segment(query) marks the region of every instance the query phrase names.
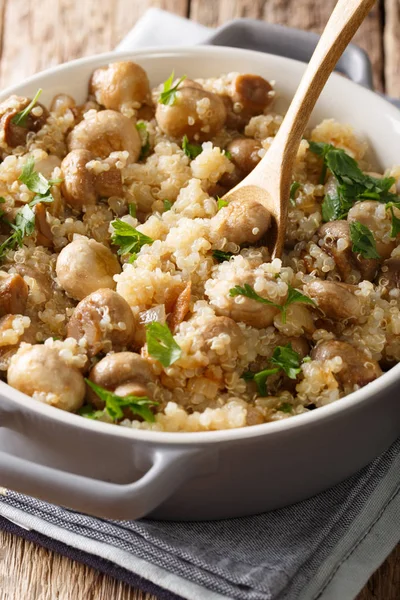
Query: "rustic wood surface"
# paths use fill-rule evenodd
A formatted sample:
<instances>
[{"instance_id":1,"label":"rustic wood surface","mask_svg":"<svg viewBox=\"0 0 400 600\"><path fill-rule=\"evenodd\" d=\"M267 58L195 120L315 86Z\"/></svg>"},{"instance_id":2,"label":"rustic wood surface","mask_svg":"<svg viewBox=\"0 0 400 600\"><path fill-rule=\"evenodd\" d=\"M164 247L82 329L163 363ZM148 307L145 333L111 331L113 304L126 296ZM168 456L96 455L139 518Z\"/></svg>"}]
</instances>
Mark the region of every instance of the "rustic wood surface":
<instances>
[{"instance_id":1,"label":"rustic wood surface","mask_svg":"<svg viewBox=\"0 0 400 600\"><path fill-rule=\"evenodd\" d=\"M0 87L12 84L37 71L70 59L112 49L131 28L148 7L156 6L193 19L209 26L216 26L236 17L251 17L321 32L336 0L99 0L0 0ZM4 532L0 532L0 600L155 600L153 596L145 595L91 569ZM372 61L376 88L395 96L400 96L400 0L380 0L358 33L355 41L366 49ZM357 600L398 600L400 596L400 547L398 547L373 576L360 594Z\"/></svg>"}]
</instances>

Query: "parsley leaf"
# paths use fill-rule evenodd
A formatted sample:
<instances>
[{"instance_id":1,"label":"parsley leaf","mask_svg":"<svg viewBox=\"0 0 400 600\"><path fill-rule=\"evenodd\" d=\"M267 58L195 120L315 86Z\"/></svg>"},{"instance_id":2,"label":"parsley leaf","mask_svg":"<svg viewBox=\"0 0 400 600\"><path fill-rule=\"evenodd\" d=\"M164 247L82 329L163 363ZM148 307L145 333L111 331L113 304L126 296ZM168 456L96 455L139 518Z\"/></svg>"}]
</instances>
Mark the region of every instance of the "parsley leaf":
<instances>
[{"instance_id":1,"label":"parsley leaf","mask_svg":"<svg viewBox=\"0 0 400 600\"><path fill-rule=\"evenodd\" d=\"M296 379L297 375L301 372L300 363L301 363L299 354L293 350L291 343L284 346L280 346L276 347L274 351L271 359L271 363L275 364L283 370L288 377L292 379Z\"/></svg>"},{"instance_id":2,"label":"parsley leaf","mask_svg":"<svg viewBox=\"0 0 400 600\"><path fill-rule=\"evenodd\" d=\"M175 77L174 70L171 75L164 83L163 91L161 93L158 99L158 103L171 106L175 103L176 97L176 93L178 90L180 84L186 79L186 75L182 76L179 80L174 86L172 85Z\"/></svg>"},{"instance_id":3,"label":"parsley leaf","mask_svg":"<svg viewBox=\"0 0 400 600\"><path fill-rule=\"evenodd\" d=\"M202 153L203 149L201 145L197 144L190 144L188 138L185 134L182 140L182 149L186 155L187 156L191 159L195 159L198 155Z\"/></svg>"},{"instance_id":4,"label":"parsley leaf","mask_svg":"<svg viewBox=\"0 0 400 600\"><path fill-rule=\"evenodd\" d=\"M241 295L258 302L279 308L281 311L282 306L267 299L263 297L256 293L252 287L248 284L244 284L244 287L237 285L229 290L229 296L234 297Z\"/></svg>"},{"instance_id":5,"label":"parsley leaf","mask_svg":"<svg viewBox=\"0 0 400 600\"><path fill-rule=\"evenodd\" d=\"M146 244L152 244L154 240L139 231L129 224L120 219L116 219L110 223L113 227L113 231L111 238L112 243L119 246L118 254L121 255L136 253Z\"/></svg>"},{"instance_id":6,"label":"parsley leaf","mask_svg":"<svg viewBox=\"0 0 400 600\"><path fill-rule=\"evenodd\" d=\"M133 202L128 204L128 209L129 215L135 218L136 218L137 210L137 208L136 203Z\"/></svg>"},{"instance_id":7,"label":"parsley leaf","mask_svg":"<svg viewBox=\"0 0 400 600\"><path fill-rule=\"evenodd\" d=\"M290 189L290 200L292 205L295 205L295 196L297 191L301 186L301 184L300 183L295 181L295 182L292 183Z\"/></svg>"},{"instance_id":8,"label":"parsley leaf","mask_svg":"<svg viewBox=\"0 0 400 600\"><path fill-rule=\"evenodd\" d=\"M164 212L165 212L171 209L173 205L169 200L165 199L164 202Z\"/></svg>"},{"instance_id":9,"label":"parsley leaf","mask_svg":"<svg viewBox=\"0 0 400 600\"><path fill-rule=\"evenodd\" d=\"M154 358L158 360L164 367L168 367L179 359L182 353L180 346L176 342L172 334L167 325L156 322L153 322L146 325L146 340L148 353Z\"/></svg>"},{"instance_id":10,"label":"parsley leaf","mask_svg":"<svg viewBox=\"0 0 400 600\"><path fill-rule=\"evenodd\" d=\"M22 247L23 239L33 234L35 227L35 214L32 207L39 202L33 201L23 206L17 213L15 219L15 223L9 223L14 232L0 245L0 260L11 250L13 250L18 246Z\"/></svg>"},{"instance_id":11,"label":"parsley leaf","mask_svg":"<svg viewBox=\"0 0 400 600\"><path fill-rule=\"evenodd\" d=\"M223 149L223 154L230 160L232 160L232 156L230 152L226 149L224 151Z\"/></svg>"},{"instance_id":12,"label":"parsley leaf","mask_svg":"<svg viewBox=\"0 0 400 600\"><path fill-rule=\"evenodd\" d=\"M373 259L379 259L380 257L377 251L375 239L372 232L368 227L357 221L350 223L350 235L352 242L352 251L361 254L362 258Z\"/></svg>"},{"instance_id":13,"label":"parsley leaf","mask_svg":"<svg viewBox=\"0 0 400 600\"><path fill-rule=\"evenodd\" d=\"M97 419L107 413L113 421L118 421L124 418L124 408L129 408L135 414L141 417L148 422L154 422L155 418L149 406L159 404L146 397L129 395L122 397L115 394L98 385L86 378L85 380L88 386L96 393L99 398L105 402L105 408L101 411L91 411L87 407L83 407L83 411L81 410L80 414L85 417Z\"/></svg>"},{"instance_id":14,"label":"parsley leaf","mask_svg":"<svg viewBox=\"0 0 400 600\"><path fill-rule=\"evenodd\" d=\"M49 191L50 183L43 175L35 170L35 160L31 156L24 165L21 173L18 180L25 184L30 191L35 192L39 194L45 194Z\"/></svg>"},{"instance_id":15,"label":"parsley leaf","mask_svg":"<svg viewBox=\"0 0 400 600\"><path fill-rule=\"evenodd\" d=\"M286 403L282 403L279 407L278 410L285 413L291 413L293 408L293 407L290 403L284 402Z\"/></svg>"},{"instance_id":16,"label":"parsley leaf","mask_svg":"<svg viewBox=\"0 0 400 600\"><path fill-rule=\"evenodd\" d=\"M394 208L396 208L400 210L400 202L389 202L386 207L386 208L390 210L392 219L391 237L394 238L400 233L400 218L397 217L394 213Z\"/></svg>"},{"instance_id":17,"label":"parsley leaf","mask_svg":"<svg viewBox=\"0 0 400 600\"><path fill-rule=\"evenodd\" d=\"M216 197L217 203L218 211L222 208L227 207L229 203L221 198L219 198L218 196Z\"/></svg>"},{"instance_id":18,"label":"parsley leaf","mask_svg":"<svg viewBox=\"0 0 400 600\"><path fill-rule=\"evenodd\" d=\"M220 250L217 250L213 251L213 256L219 263L229 260L233 255L233 253L229 252L225 252Z\"/></svg>"},{"instance_id":19,"label":"parsley leaf","mask_svg":"<svg viewBox=\"0 0 400 600\"><path fill-rule=\"evenodd\" d=\"M285 324L286 322L286 315L287 309L290 305L294 303L298 303L309 304L315 306L315 302L310 298L294 288L288 284L288 294L286 300L284 304L281 308L282 308L282 323Z\"/></svg>"},{"instance_id":20,"label":"parsley leaf","mask_svg":"<svg viewBox=\"0 0 400 600\"><path fill-rule=\"evenodd\" d=\"M27 121L29 114L34 107L38 100L43 90L39 88L31 102L26 106L27 107L12 117L11 122L16 125L23 127L26 127Z\"/></svg>"},{"instance_id":21,"label":"parsley leaf","mask_svg":"<svg viewBox=\"0 0 400 600\"><path fill-rule=\"evenodd\" d=\"M146 126L144 122L140 122L136 123L136 128L139 132L144 134L139 137L141 137L142 143L141 149L138 160L140 161L146 158L148 155L150 151L150 147L149 134L147 130Z\"/></svg>"}]
</instances>

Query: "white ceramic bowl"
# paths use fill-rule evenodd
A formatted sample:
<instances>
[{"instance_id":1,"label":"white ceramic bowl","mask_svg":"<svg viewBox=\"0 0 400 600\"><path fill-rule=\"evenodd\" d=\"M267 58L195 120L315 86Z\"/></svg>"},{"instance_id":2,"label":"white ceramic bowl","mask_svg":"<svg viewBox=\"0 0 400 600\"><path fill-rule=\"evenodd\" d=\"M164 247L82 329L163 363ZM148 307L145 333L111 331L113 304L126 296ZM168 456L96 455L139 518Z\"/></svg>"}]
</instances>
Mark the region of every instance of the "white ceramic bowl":
<instances>
[{"instance_id":1,"label":"white ceramic bowl","mask_svg":"<svg viewBox=\"0 0 400 600\"><path fill-rule=\"evenodd\" d=\"M400 433L400 364L380 378L338 402L290 419L246 428L202 433L168 433L139 431L93 421L46 406L0 382L0 480L3 486L78 510L103 517L131 519L145 515L168 519L212 519L253 514L295 502L327 488L353 473L390 445ZM303 63L280 57L246 50L205 46L192 48L150 49L126 53L111 53L74 61L39 74L3 92L1 100L13 93L30 96L40 87L44 90L41 101L48 104L56 93L66 92L80 102L86 98L89 76L95 68L119 59L133 59L145 68L153 86L165 80L172 71L194 78L215 76L232 71L256 73L276 82L281 104L288 103L297 86L305 67ZM331 117L351 125L371 143L381 168L398 163L400 155L400 112L384 99L334 73L327 84L313 114L312 124Z\"/></svg>"}]
</instances>

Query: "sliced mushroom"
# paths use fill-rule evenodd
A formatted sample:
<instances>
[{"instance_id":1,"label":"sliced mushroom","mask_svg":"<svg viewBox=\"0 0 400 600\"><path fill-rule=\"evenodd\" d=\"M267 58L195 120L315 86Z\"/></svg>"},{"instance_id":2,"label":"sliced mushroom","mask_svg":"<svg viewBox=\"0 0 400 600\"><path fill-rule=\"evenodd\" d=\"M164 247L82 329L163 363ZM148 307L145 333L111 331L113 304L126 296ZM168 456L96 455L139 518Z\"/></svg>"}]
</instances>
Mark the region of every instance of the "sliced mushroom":
<instances>
[{"instance_id":1,"label":"sliced mushroom","mask_svg":"<svg viewBox=\"0 0 400 600\"><path fill-rule=\"evenodd\" d=\"M218 212L210 221L210 228L211 234L217 238L224 238L231 242L239 245L246 244L253 244L262 238L269 228L271 223L271 216L268 210L261 204L255 200L246 198L231 201L228 206L221 209Z\"/></svg>"},{"instance_id":2,"label":"sliced mushroom","mask_svg":"<svg viewBox=\"0 0 400 600\"><path fill-rule=\"evenodd\" d=\"M127 395L146 396L151 397L151 392L147 384L155 382L156 378L148 362L138 354L131 352L120 352L109 354L95 365L90 372L89 379L98 385L123 397ZM87 396L90 403L100 410L104 408L104 402L90 389L88 389Z\"/></svg>"},{"instance_id":3,"label":"sliced mushroom","mask_svg":"<svg viewBox=\"0 0 400 600\"><path fill-rule=\"evenodd\" d=\"M224 103L220 97L203 89L200 85L190 80L185 80L180 86L176 95L174 103L170 105L158 103L156 110L156 120L161 130L167 135L180 140L186 135L189 140L194 140L201 141L208 140L214 136L221 130L224 125L226 117L226 112Z\"/></svg>"},{"instance_id":4,"label":"sliced mushroom","mask_svg":"<svg viewBox=\"0 0 400 600\"><path fill-rule=\"evenodd\" d=\"M50 225L47 221L47 212L44 204L40 202L34 206L35 219L36 237L37 244L49 248L53 246L53 236Z\"/></svg>"},{"instance_id":5,"label":"sliced mushroom","mask_svg":"<svg viewBox=\"0 0 400 600\"><path fill-rule=\"evenodd\" d=\"M95 240L80 236L62 249L57 259L56 268L57 276L61 286L69 295L77 300L82 300L91 293L103 288L115 289L116 284L113 278L113 276L121 272L121 268L117 258L110 249Z\"/></svg>"},{"instance_id":6,"label":"sliced mushroom","mask_svg":"<svg viewBox=\"0 0 400 600\"><path fill-rule=\"evenodd\" d=\"M96 158L89 150L72 150L64 159L61 166L63 175L62 192L67 203L73 208L80 210L85 206L95 205L99 197L122 196L123 193L121 171L114 166L110 166L110 169L97 174L93 170L86 167L88 163Z\"/></svg>"},{"instance_id":7,"label":"sliced mushroom","mask_svg":"<svg viewBox=\"0 0 400 600\"><path fill-rule=\"evenodd\" d=\"M354 293L358 288L353 285L330 281L316 280L305 285L304 288L305 293L313 299L323 314L327 317L336 320L356 320L362 316L362 305L360 300Z\"/></svg>"},{"instance_id":8,"label":"sliced mushroom","mask_svg":"<svg viewBox=\"0 0 400 600\"><path fill-rule=\"evenodd\" d=\"M13 95L0 103L0 129L3 133L4 139L7 145L14 148L15 147L25 145L27 136L30 131L37 132L43 127L49 115L48 110L41 104L37 102L26 118L24 126L15 124L13 121L17 114L25 109L32 100L29 98Z\"/></svg>"},{"instance_id":9,"label":"sliced mushroom","mask_svg":"<svg viewBox=\"0 0 400 600\"><path fill-rule=\"evenodd\" d=\"M42 344L38 345L32 345L26 344L21 347L11 359L7 375L9 385L30 396L40 401L63 410L71 412L77 410L82 406L85 393L85 385L83 377L78 369L67 365L60 357L59 352L55 349Z\"/></svg>"},{"instance_id":10,"label":"sliced mushroom","mask_svg":"<svg viewBox=\"0 0 400 600\"><path fill-rule=\"evenodd\" d=\"M28 296L28 286L20 274L9 274L3 271L0 271L0 317L11 314L24 314L26 308Z\"/></svg>"},{"instance_id":11,"label":"sliced mushroom","mask_svg":"<svg viewBox=\"0 0 400 600\"><path fill-rule=\"evenodd\" d=\"M125 108L138 108L138 105L144 104L151 104L151 98L149 82L147 75L143 68L131 61L119 61L97 69L93 73L89 85L89 92L95 96L96 101L107 109L120 111Z\"/></svg>"},{"instance_id":12,"label":"sliced mushroom","mask_svg":"<svg viewBox=\"0 0 400 600\"><path fill-rule=\"evenodd\" d=\"M181 292L174 303L172 310L168 317L168 325L173 333L179 325L185 318L189 311L191 298L191 281L189 281L185 287Z\"/></svg>"},{"instance_id":13,"label":"sliced mushroom","mask_svg":"<svg viewBox=\"0 0 400 600\"><path fill-rule=\"evenodd\" d=\"M379 272L377 276L377 281L379 285L384 286L387 290L400 289L400 258L390 258L384 261Z\"/></svg>"},{"instance_id":14,"label":"sliced mushroom","mask_svg":"<svg viewBox=\"0 0 400 600\"><path fill-rule=\"evenodd\" d=\"M97 112L92 111L86 114L84 119L70 131L67 142L69 151L81 149L87 150L91 152L97 157L103 159L107 158L113 151L127 151L129 154L129 162L137 162L141 149L141 139L133 121L122 114L113 110L104 110Z\"/></svg>"},{"instance_id":15,"label":"sliced mushroom","mask_svg":"<svg viewBox=\"0 0 400 600\"><path fill-rule=\"evenodd\" d=\"M338 356L343 360L343 365L341 369L335 376L339 383L347 390L354 389L355 386L362 387L374 380L382 374L382 370L377 362L369 357L362 351L354 347L350 343L334 340L330 340L321 343L314 348L311 355L313 360L324 361L329 360Z\"/></svg>"},{"instance_id":16,"label":"sliced mushroom","mask_svg":"<svg viewBox=\"0 0 400 600\"><path fill-rule=\"evenodd\" d=\"M76 306L67 326L67 336L79 340L85 337L87 344L87 353L90 358L101 352L120 351L129 345L132 339L135 328L133 314L126 300L115 291L106 288L97 290L85 298Z\"/></svg>"}]
</instances>

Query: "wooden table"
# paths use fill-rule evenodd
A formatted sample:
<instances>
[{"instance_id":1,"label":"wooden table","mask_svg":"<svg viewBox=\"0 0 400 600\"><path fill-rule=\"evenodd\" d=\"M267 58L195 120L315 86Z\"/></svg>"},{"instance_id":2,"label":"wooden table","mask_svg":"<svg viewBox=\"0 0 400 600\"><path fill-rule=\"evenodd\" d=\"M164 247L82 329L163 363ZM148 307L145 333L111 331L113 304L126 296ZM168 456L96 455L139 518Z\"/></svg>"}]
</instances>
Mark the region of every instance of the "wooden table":
<instances>
[{"instance_id":1,"label":"wooden table","mask_svg":"<svg viewBox=\"0 0 400 600\"><path fill-rule=\"evenodd\" d=\"M68 0L0 0L0 50L1 54L0 77L1 86L17 83L26 76L51 66L78 57L111 50L132 27L140 16L151 6L156 6L193 19L209 26L216 26L236 17L251 17L320 32L337 0ZM0 600L150 600L150 596L145 595L79 564L10 535L0 532ZM355 41L367 50L372 60L376 88L395 96L400 96L400 0L380 0L358 33ZM400 596L400 547L398 547L370 580L357 600L398 600Z\"/></svg>"}]
</instances>

